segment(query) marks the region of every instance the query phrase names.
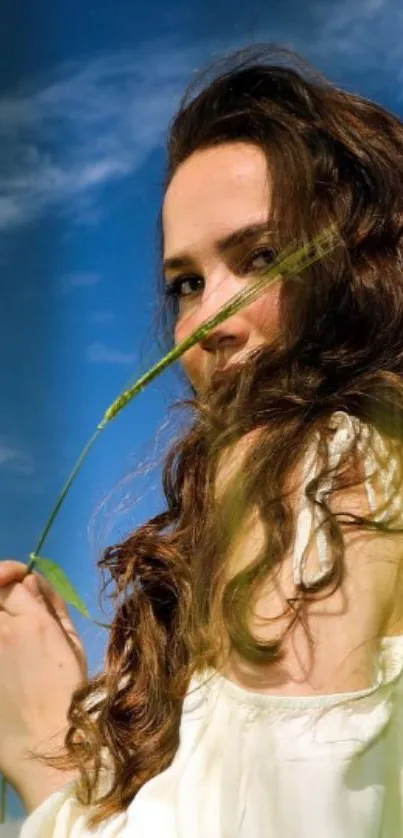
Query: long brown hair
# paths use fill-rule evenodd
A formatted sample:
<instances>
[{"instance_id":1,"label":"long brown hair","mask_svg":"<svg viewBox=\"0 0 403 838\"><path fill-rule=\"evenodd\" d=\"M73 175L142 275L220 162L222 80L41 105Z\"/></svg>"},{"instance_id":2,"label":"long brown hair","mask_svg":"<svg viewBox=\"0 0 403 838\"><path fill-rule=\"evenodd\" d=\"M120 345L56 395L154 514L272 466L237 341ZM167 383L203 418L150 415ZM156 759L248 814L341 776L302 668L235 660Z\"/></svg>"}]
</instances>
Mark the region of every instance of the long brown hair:
<instances>
[{"instance_id":1,"label":"long brown hair","mask_svg":"<svg viewBox=\"0 0 403 838\"><path fill-rule=\"evenodd\" d=\"M265 46L237 52L211 68L188 89L168 131L166 187L183 161L200 149L232 141L254 143L264 151L273 182L272 208L273 240L276 249L311 238L330 223L336 224L345 245L303 274L303 281L285 283L281 336L270 345L258 350L242 367L215 374L204 396L185 402L192 414L186 435L172 446L162 472L167 509L140 527L122 543L108 547L98 563L113 583L116 609L107 648L105 670L75 690L71 704L65 757L49 761L60 768L80 767L79 802L94 805L89 822L92 826L125 811L143 784L170 766L178 748L182 703L192 674L217 665L230 646L258 665L281 656L281 641L261 643L247 625L251 602L262 582L282 561L293 540L294 518L286 487L290 475L316 430L324 441L330 433L329 419L335 410L343 410L381 432L390 447L400 446L403 424L403 279L400 265L403 206L403 126L397 117L363 98L337 89L297 56ZM231 578L225 560L237 527L252 508L260 510L267 538L259 556ZM323 499L326 532L332 549L332 569L314 590L301 589L298 601L290 603L290 621L306 598L335 589L343 578L343 532L338 518L330 513L328 496ZM242 471L218 501L214 490L221 456L246 435L258 442L248 447ZM108 752L111 782L108 792L96 803L95 796L103 752ZM388 528L392 522L351 517L356 526ZM312 500L327 474L326 466L306 490ZM165 308L164 325L170 343L175 312ZM347 475L345 459L335 477L338 489ZM351 448L353 457L357 449L357 438Z\"/></svg>"}]
</instances>

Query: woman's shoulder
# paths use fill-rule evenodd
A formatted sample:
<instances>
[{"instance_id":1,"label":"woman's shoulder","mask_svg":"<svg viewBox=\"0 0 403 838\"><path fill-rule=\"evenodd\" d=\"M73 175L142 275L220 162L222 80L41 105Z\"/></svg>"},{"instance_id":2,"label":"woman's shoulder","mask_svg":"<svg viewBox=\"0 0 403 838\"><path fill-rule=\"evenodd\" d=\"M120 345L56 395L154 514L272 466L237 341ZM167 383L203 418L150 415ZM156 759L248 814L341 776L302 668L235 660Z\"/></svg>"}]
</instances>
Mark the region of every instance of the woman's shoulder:
<instances>
[{"instance_id":1,"label":"woman's shoulder","mask_svg":"<svg viewBox=\"0 0 403 838\"><path fill-rule=\"evenodd\" d=\"M368 603L369 613L376 637L403 635L403 459L399 440L387 439L373 426L342 411L336 411L331 418L334 434L327 444L330 452L329 459L333 465L340 461L346 451L350 451L353 440L357 440L356 447L357 455L354 461L356 472L352 474L351 486L334 491L331 500L331 510L341 523L345 548L345 569L363 603ZM373 529L360 525L360 517L374 521ZM356 525L352 516L357 516Z\"/></svg>"},{"instance_id":2,"label":"woman's shoulder","mask_svg":"<svg viewBox=\"0 0 403 838\"><path fill-rule=\"evenodd\" d=\"M282 645L284 656L278 663L267 665L266 690L274 694L310 695L354 691L370 687L374 681L374 670L380 639L386 635L403 635L403 533L392 533L385 531L385 498L394 495L402 506L402 487L398 485L399 464L388 458L379 434L360 420L338 410L329 421L330 432L327 441L327 472L315 491L306 491L323 470L323 449L318 438L313 438L300 467L293 494L295 521L294 541L280 568L272 585L266 587L256 607L256 613L270 621L261 629L256 625L261 640L272 639L274 632L282 636L290 618L284 611L284 603L291 602L300 609L291 629L286 631ZM326 576L335 561L340 563L336 584L326 585L321 591L314 587ZM382 525L371 528L360 526L360 519L372 517ZM340 465L347 477L343 484L333 479ZM355 440L359 440L357 457L350 457ZM350 467L361 469L360 474L348 473ZM333 518L333 529L329 527L329 512ZM398 517L396 503L394 527Z\"/></svg>"}]
</instances>

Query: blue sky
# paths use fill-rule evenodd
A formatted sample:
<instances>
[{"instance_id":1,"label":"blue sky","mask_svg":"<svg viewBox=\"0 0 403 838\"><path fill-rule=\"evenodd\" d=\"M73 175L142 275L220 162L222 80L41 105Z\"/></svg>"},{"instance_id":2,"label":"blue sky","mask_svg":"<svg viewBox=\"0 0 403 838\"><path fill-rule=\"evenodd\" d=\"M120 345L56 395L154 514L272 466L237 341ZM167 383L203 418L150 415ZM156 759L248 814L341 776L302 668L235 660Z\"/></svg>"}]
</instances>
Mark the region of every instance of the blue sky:
<instances>
[{"instance_id":1,"label":"blue sky","mask_svg":"<svg viewBox=\"0 0 403 838\"><path fill-rule=\"evenodd\" d=\"M153 320L156 277L156 225L163 175L163 144L167 124L193 71L220 54L257 41L274 41L296 48L339 84L375 99L401 115L403 82L403 9L399 0L251 0L247 4L225 0L137 4L130 0L106 0L101 4L83 0L21 1L4 9L0 31L0 381L2 397L0 408L0 556L27 561L70 469L110 401L159 357ZM183 391L174 370L157 381L104 432L84 466L42 552L63 565L92 613L102 619L97 603L100 579L95 568L102 548L120 538L160 508L159 465L165 446L177 430L167 408ZM106 634L72 609L71 614L86 644L91 673L102 666ZM12 795L10 812L15 818L23 813L19 801Z\"/></svg>"}]
</instances>

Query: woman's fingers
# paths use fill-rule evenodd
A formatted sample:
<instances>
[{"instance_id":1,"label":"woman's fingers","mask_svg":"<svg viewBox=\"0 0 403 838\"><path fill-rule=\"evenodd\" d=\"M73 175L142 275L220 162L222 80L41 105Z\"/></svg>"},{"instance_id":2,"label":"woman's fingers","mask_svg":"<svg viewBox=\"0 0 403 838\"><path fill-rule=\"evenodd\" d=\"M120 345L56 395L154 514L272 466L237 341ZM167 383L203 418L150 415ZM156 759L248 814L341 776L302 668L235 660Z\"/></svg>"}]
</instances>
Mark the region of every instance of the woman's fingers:
<instances>
[{"instance_id":1,"label":"woman's fingers","mask_svg":"<svg viewBox=\"0 0 403 838\"><path fill-rule=\"evenodd\" d=\"M64 600L52 587L45 577L34 570L27 575L27 565L12 559L0 560L0 616L2 610L14 616L27 608L40 617L39 612L35 611L35 604L42 609L47 609L60 625L71 647L75 652L86 672L87 666L86 657L81 640L69 614L67 606ZM10 600L10 592L2 596L9 586L22 587L31 599L29 600L19 592Z\"/></svg>"},{"instance_id":2,"label":"woman's fingers","mask_svg":"<svg viewBox=\"0 0 403 838\"><path fill-rule=\"evenodd\" d=\"M34 570L27 575L27 565L12 559L0 560L0 589L5 586L17 582L22 582L30 588L32 584L31 579L36 579L41 592L46 601L51 607L51 613L59 619L63 623L64 618L70 619L66 603L63 599L52 587L45 577Z\"/></svg>"},{"instance_id":3,"label":"woman's fingers","mask_svg":"<svg viewBox=\"0 0 403 838\"><path fill-rule=\"evenodd\" d=\"M22 582L14 582L13 584L0 588L0 611L5 612L8 616L15 617L31 614L38 617L45 613L45 601L38 587L36 595Z\"/></svg>"},{"instance_id":4,"label":"woman's fingers","mask_svg":"<svg viewBox=\"0 0 403 838\"><path fill-rule=\"evenodd\" d=\"M14 559L0 559L0 586L6 585L16 581L21 581L27 573L27 565Z\"/></svg>"},{"instance_id":5,"label":"woman's fingers","mask_svg":"<svg viewBox=\"0 0 403 838\"><path fill-rule=\"evenodd\" d=\"M27 749L35 749L39 743L42 750L44 740L58 738L67 731L68 715L73 692L88 679L88 669L84 649L70 620L63 616L64 627L51 612L50 599L58 605L58 597L37 573L26 574L26 568L10 561L3 564L3 583L6 575L9 584L0 586L0 770L14 787L20 788L25 781L23 767Z\"/></svg>"}]
</instances>

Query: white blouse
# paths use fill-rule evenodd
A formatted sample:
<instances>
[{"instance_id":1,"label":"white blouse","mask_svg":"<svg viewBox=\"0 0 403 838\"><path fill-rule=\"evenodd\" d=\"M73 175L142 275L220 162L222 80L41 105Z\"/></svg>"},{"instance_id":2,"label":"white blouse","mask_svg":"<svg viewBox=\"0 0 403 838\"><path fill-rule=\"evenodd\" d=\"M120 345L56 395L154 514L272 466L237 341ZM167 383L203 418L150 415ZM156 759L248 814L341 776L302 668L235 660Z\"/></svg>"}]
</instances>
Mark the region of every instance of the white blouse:
<instances>
[{"instance_id":1,"label":"white blouse","mask_svg":"<svg viewBox=\"0 0 403 838\"><path fill-rule=\"evenodd\" d=\"M382 639L378 655L376 682L371 688L353 693L301 697L273 696L246 690L212 669L193 678L183 705L179 747L171 766L143 786L125 812L106 821L93 832L87 826L88 811L74 797L74 780L53 794L25 819L19 838L155 838L350 838L403 838L403 636ZM304 578L304 553L316 512L302 494L294 550L294 579ZM329 452L334 466L349 445L356 420L340 412L334 415L334 433ZM375 505L369 456L362 450L366 466L368 498L372 509ZM312 478L317 465L313 446L306 459L306 481ZM315 577L326 572L328 558L325 545L319 543L320 568ZM383 482L386 495L394 473L394 464L388 463ZM106 792L110 781L106 765L98 793Z\"/></svg>"}]
</instances>

